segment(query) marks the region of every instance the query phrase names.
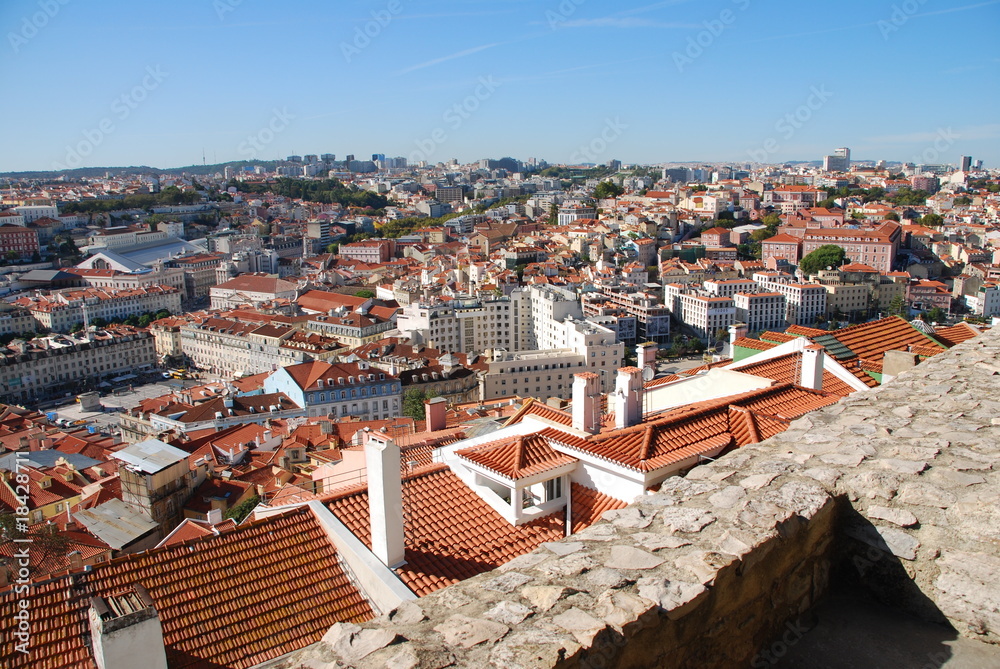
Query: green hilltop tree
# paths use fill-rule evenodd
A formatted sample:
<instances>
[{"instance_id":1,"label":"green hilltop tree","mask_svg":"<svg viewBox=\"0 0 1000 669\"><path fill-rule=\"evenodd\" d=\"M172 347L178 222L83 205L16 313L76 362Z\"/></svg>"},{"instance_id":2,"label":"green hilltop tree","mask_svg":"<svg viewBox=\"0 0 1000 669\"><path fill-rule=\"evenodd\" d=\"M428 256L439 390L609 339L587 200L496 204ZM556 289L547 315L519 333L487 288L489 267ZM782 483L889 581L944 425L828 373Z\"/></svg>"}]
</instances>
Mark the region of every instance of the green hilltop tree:
<instances>
[{"instance_id":1,"label":"green hilltop tree","mask_svg":"<svg viewBox=\"0 0 1000 669\"><path fill-rule=\"evenodd\" d=\"M824 245L807 255L801 260L799 268L805 275L810 276L828 267L837 268L846 263L846 255L844 249L835 245Z\"/></svg>"}]
</instances>

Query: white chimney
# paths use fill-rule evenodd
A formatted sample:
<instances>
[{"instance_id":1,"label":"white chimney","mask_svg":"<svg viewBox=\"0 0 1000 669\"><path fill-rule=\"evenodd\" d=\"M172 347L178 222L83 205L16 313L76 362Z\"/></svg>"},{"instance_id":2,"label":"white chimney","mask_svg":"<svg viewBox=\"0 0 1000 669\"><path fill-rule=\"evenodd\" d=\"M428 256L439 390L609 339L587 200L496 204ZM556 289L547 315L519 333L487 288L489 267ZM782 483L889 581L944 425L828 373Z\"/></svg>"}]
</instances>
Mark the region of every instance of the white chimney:
<instances>
[{"instance_id":1,"label":"white chimney","mask_svg":"<svg viewBox=\"0 0 1000 669\"><path fill-rule=\"evenodd\" d=\"M626 367L618 370L614 396L616 423L616 428L620 429L639 424L642 419L642 399L643 389L642 370L636 367Z\"/></svg>"},{"instance_id":2,"label":"white chimney","mask_svg":"<svg viewBox=\"0 0 1000 669\"><path fill-rule=\"evenodd\" d=\"M385 434L373 432L368 435L364 448L366 459L372 551L387 567L395 568L405 563L403 512L402 501L401 458L399 446Z\"/></svg>"},{"instance_id":3,"label":"white chimney","mask_svg":"<svg viewBox=\"0 0 1000 669\"><path fill-rule=\"evenodd\" d=\"M141 585L135 585L127 592L105 598L93 597L88 612L94 659L98 669L131 669L135 667L146 669L167 669L167 664L162 629L157 612L147 591Z\"/></svg>"},{"instance_id":4,"label":"white chimney","mask_svg":"<svg viewBox=\"0 0 1000 669\"><path fill-rule=\"evenodd\" d=\"M819 391L822 391L823 381L825 351L824 347L815 344L805 347L802 353L801 375L800 384L803 387Z\"/></svg>"},{"instance_id":5,"label":"white chimney","mask_svg":"<svg viewBox=\"0 0 1000 669\"><path fill-rule=\"evenodd\" d=\"M208 511L207 516L207 520L208 524L214 526L222 522L223 518L223 513L221 509L213 508Z\"/></svg>"},{"instance_id":6,"label":"white chimney","mask_svg":"<svg viewBox=\"0 0 1000 669\"><path fill-rule=\"evenodd\" d=\"M602 394L600 388L600 378L598 374L587 372L575 374L572 389L572 428L596 435L600 427L600 399Z\"/></svg>"}]
</instances>

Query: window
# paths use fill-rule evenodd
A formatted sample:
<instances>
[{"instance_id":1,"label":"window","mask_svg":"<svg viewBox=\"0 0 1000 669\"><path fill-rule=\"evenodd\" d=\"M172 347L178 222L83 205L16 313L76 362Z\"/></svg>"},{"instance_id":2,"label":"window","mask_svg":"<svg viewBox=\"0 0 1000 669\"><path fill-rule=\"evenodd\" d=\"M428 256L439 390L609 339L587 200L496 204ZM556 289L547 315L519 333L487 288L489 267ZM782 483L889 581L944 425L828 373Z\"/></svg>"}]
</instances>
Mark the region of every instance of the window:
<instances>
[{"instance_id":1,"label":"window","mask_svg":"<svg viewBox=\"0 0 1000 669\"><path fill-rule=\"evenodd\" d=\"M562 497L562 477L560 477L544 482L545 494L545 502L556 500Z\"/></svg>"}]
</instances>

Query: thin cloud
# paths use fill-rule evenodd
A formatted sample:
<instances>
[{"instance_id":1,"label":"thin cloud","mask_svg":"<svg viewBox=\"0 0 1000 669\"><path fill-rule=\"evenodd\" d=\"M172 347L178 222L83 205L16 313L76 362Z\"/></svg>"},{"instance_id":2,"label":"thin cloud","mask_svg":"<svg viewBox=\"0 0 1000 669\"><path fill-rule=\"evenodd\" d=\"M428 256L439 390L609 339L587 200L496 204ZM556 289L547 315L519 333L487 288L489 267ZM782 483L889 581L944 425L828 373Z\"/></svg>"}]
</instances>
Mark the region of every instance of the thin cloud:
<instances>
[{"instance_id":1,"label":"thin cloud","mask_svg":"<svg viewBox=\"0 0 1000 669\"><path fill-rule=\"evenodd\" d=\"M571 28L654 28L677 29L691 29L699 27L695 24L668 22L629 17L604 17L600 18L571 20L562 24L562 27Z\"/></svg>"},{"instance_id":2,"label":"thin cloud","mask_svg":"<svg viewBox=\"0 0 1000 669\"><path fill-rule=\"evenodd\" d=\"M475 47L468 49L446 56L410 66L399 71L397 75L406 74L418 70L430 67L449 61L466 57L504 44L500 42L496 42Z\"/></svg>"}]
</instances>

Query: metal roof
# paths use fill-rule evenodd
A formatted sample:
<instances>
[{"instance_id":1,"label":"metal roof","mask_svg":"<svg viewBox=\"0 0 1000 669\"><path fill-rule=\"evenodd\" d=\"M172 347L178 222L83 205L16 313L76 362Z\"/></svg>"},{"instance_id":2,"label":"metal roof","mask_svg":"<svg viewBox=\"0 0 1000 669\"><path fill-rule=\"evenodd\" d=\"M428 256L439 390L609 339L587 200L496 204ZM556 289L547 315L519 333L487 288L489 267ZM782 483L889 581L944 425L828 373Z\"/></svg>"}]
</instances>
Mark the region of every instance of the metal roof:
<instances>
[{"instance_id":1,"label":"metal roof","mask_svg":"<svg viewBox=\"0 0 1000 669\"><path fill-rule=\"evenodd\" d=\"M855 357L855 353L846 345L839 341L834 334L825 334L812 337L812 341L819 345L823 346L831 356L838 360L843 360Z\"/></svg>"},{"instance_id":2,"label":"metal roof","mask_svg":"<svg viewBox=\"0 0 1000 669\"><path fill-rule=\"evenodd\" d=\"M112 454L114 458L122 461L134 469L150 474L159 472L185 459L189 454L157 439L152 439L134 444L122 450Z\"/></svg>"},{"instance_id":3,"label":"metal roof","mask_svg":"<svg viewBox=\"0 0 1000 669\"><path fill-rule=\"evenodd\" d=\"M101 464L98 460L79 454L71 454L52 449L45 450L11 453L0 456L0 468L15 471L17 462L41 469L45 469L55 466L57 460L61 458L76 469L81 470Z\"/></svg>"},{"instance_id":4,"label":"metal roof","mask_svg":"<svg viewBox=\"0 0 1000 669\"><path fill-rule=\"evenodd\" d=\"M78 511L73 514L74 520L84 525L88 530L115 550L119 550L159 528L158 524L153 521L149 516L117 499L112 499L94 508Z\"/></svg>"}]
</instances>

